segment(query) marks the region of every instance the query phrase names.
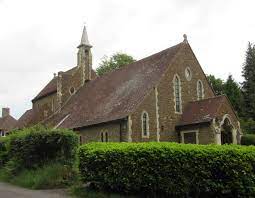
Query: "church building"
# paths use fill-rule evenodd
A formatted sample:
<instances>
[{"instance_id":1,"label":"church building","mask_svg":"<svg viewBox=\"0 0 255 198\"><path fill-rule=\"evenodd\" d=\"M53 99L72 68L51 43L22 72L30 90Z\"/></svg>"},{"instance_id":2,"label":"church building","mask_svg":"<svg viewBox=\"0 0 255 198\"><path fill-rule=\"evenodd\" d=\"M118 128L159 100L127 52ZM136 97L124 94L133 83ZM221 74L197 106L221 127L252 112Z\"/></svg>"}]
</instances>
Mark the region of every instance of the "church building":
<instances>
[{"instance_id":1,"label":"church building","mask_svg":"<svg viewBox=\"0 0 255 198\"><path fill-rule=\"evenodd\" d=\"M18 120L17 129L39 123L58 128L71 128L79 134L81 143L96 141L103 142L132 142L163 141L200 144L211 144L239 143L242 135L238 118L226 95L216 96L188 42L186 34L182 42L157 53L103 75L99 77L92 68L92 46L88 39L86 28L84 27L80 44L78 45L77 62L76 66L65 72L61 71L51 79L32 101L33 107Z\"/></svg>"}]
</instances>

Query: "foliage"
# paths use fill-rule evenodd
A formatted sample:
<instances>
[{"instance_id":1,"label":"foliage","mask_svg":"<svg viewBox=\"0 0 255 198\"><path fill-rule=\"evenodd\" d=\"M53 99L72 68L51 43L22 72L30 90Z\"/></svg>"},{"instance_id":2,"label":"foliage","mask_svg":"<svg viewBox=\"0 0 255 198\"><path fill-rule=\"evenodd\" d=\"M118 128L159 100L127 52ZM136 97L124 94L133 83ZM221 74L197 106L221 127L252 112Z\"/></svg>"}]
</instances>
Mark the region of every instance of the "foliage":
<instances>
[{"instance_id":1,"label":"foliage","mask_svg":"<svg viewBox=\"0 0 255 198\"><path fill-rule=\"evenodd\" d=\"M247 135L243 135L241 139L241 144L244 145L255 145L255 135L253 134L245 134Z\"/></svg>"},{"instance_id":2,"label":"foliage","mask_svg":"<svg viewBox=\"0 0 255 198\"><path fill-rule=\"evenodd\" d=\"M213 75L207 75L207 78L214 91L216 95L220 95L224 94L224 81L222 79L218 78L217 78Z\"/></svg>"},{"instance_id":3,"label":"foliage","mask_svg":"<svg viewBox=\"0 0 255 198\"><path fill-rule=\"evenodd\" d=\"M246 57L242 72L244 79L242 86L244 98L244 103L245 103L244 107L245 117L248 118L253 118L251 119L255 120L255 48L254 44L253 44L249 42L248 45L248 47L246 53Z\"/></svg>"},{"instance_id":4,"label":"foliage","mask_svg":"<svg viewBox=\"0 0 255 198\"><path fill-rule=\"evenodd\" d=\"M188 145L173 143L95 143L92 143L81 146L78 153L80 162L79 167L83 182L90 182L111 190L120 192L133 193L143 192L152 195L176 196L209 197L215 197L226 194L229 194L234 197L241 196L255 196L255 174L254 170L255 162L255 147L251 147L232 145L221 146L213 145Z\"/></svg>"},{"instance_id":5,"label":"foliage","mask_svg":"<svg viewBox=\"0 0 255 198\"><path fill-rule=\"evenodd\" d=\"M98 68L96 69L96 73L100 76L109 72L113 70L121 68L123 66L134 62L136 60L133 57L124 53L115 53L109 58L106 56L103 57L101 63L100 63Z\"/></svg>"},{"instance_id":6,"label":"foliage","mask_svg":"<svg viewBox=\"0 0 255 198\"><path fill-rule=\"evenodd\" d=\"M2 137L0 137L0 167L3 167L4 165L8 160L8 153L7 148L8 138Z\"/></svg>"},{"instance_id":7,"label":"foliage","mask_svg":"<svg viewBox=\"0 0 255 198\"><path fill-rule=\"evenodd\" d=\"M243 133L246 134L255 134L255 121L252 119L240 119L241 128Z\"/></svg>"},{"instance_id":8,"label":"foliage","mask_svg":"<svg viewBox=\"0 0 255 198\"><path fill-rule=\"evenodd\" d=\"M76 154L76 150L78 146L78 136L74 132L64 129L51 129L40 126L35 126L37 127L28 128L11 134L4 140L2 144L5 149L2 151L0 151L0 155L6 155L7 161L6 159L4 163L6 171L14 174L22 168L29 169L44 165L48 163L56 161L63 164L71 165L73 161L75 161ZM3 140L1 138L0 142Z\"/></svg>"},{"instance_id":9,"label":"foliage","mask_svg":"<svg viewBox=\"0 0 255 198\"><path fill-rule=\"evenodd\" d=\"M7 182L9 182L15 185L27 188L34 189L46 189L63 187L67 185L70 185L74 178L77 173L69 166L67 166L57 163L52 163L36 169L30 169L32 170L25 169L23 170L18 174L14 177L12 175L8 175L4 169L0 169L0 180Z\"/></svg>"},{"instance_id":10,"label":"foliage","mask_svg":"<svg viewBox=\"0 0 255 198\"><path fill-rule=\"evenodd\" d=\"M229 75L226 81L223 85L224 91L224 95L225 93L228 97L235 110L236 110L239 116L242 116L243 102L243 98L241 89L238 83L233 79L232 75Z\"/></svg>"},{"instance_id":11,"label":"foliage","mask_svg":"<svg viewBox=\"0 0 255 198\"><path fill-rule=\"evenodd\" d=\"M207 77L209 82L211 85L216 95L221 95L225 94L229 99L235 110L240 117L244 116L243 115L243 97L242 90L239 84L233 79L232 75L229 75L225 83L221 78L217 78L213 75L208 75Z\"/></svg>"}]
</instances>

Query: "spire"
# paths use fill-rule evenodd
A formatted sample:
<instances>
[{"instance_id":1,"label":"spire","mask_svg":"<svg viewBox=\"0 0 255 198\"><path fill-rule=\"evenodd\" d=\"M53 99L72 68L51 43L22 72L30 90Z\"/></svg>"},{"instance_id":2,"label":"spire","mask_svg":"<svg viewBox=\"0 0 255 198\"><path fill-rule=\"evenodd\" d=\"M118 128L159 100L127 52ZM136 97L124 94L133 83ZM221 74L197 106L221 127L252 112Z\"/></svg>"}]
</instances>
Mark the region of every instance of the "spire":
<instances>
[{"instance_id":1,"label":"spire","mask_svg":"<svg viewBox=\"0 0 255 198\"><path fill-rule=\"evenodd\" d=\"M86 29L86 26L84 26L82 36L80 46L79 44L78 48L84 45L90 47L92 47L89 43L88 37Z\"/></svg>"}]
</instances>

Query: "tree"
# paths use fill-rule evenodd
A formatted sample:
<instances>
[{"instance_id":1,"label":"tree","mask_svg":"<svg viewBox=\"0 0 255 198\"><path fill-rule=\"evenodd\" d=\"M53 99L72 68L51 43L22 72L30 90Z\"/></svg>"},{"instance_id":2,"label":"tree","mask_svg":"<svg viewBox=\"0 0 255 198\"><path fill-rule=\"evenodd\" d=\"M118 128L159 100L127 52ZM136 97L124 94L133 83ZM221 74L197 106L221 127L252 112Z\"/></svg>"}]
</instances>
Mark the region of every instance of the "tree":
<instances>
[{"instance_id":1,"label":"tree","mask_svg":"<svg viewBox=\"0 0 255 198\"><path fill-rule=\"evenodd\" d=\"M234 108L237 112L240 117L242 116L243 108L243 101L242 92L240 87L238 83L233 79L232 75L229 75L226 81L223 85L224 91L223 91L228 97L230 101Z\"/></svg>"},{"instance_id":2,"label":"tree","mask_svg":"<svg viewBox=\"0 0 255 198\"><path fill-rule=\"evenodd\" d=\"M217 78L213 75L208 75L207 77L209 82L214 90L216 95L221 95L226 94L229 99L235 110L240 117L244 116L243 115L243 99L241 87L239 85L233 78L232 75L229 75L225 83L221 78Z\"/></svg>"},{"instance_id":3,"label":"tree","mask_svg":"<svg viewBox=\"0 0 255 198\"><path fill-rule=\"evenodd\" d=\"M220 95L224 94L224 83L222 79L218 78L217 78L213 75L207 75L207 78L214 91L216 95Z\"/></svg>"},{"instance_id":4,"label":"tree","mask_svg":"<svg viewBox=\"0 0 255 198\"><path fill-rule=\"evenodd\" d=\"M100 76L109 72L113 70L118 69L125 65L135 62L135 59L131 56L124 53L115 53L109 58L106 56L103 57L99 66L96 70L96 73Z\"/></svg>"},{"instance_id":5,"label":"tree","mask_svg":"<svg viewBox=\"0 0 255 198\"><path fill-rule=\"evenodd\" d=\"M244 100L244 114L245 118L253 118L251 119L255 120L255 46L249 42L248 45L248 47L246 53L245 62L243 68L242 74L244 78L244 83L243 81L242 85Z\"/></svg>"}]
</instances>

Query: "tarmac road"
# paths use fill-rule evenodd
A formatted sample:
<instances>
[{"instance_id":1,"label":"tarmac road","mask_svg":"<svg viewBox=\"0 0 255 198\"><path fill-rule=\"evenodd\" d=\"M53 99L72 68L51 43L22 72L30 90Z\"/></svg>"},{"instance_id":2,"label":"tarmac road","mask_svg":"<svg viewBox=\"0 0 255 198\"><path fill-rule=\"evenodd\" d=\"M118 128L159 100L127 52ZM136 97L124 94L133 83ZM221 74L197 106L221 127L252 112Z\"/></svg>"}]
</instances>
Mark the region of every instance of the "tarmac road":
<instances>
[{"instance_id":1,"label":"tarmac road","mask_svg":"<svg viewBox=\"0 0 255 198\"><path fill-rule=\"evenodd\" d=\"M69 197L65 191L61 189L53 190L31 190L22 188L8 184L0 182L0 198L67 198Z\"/></svg>"}]
</instances>

